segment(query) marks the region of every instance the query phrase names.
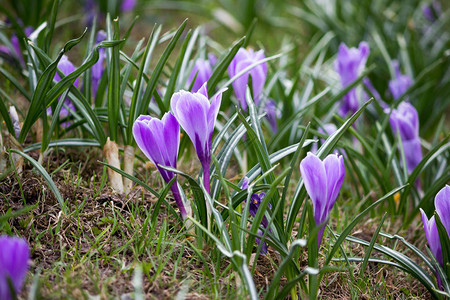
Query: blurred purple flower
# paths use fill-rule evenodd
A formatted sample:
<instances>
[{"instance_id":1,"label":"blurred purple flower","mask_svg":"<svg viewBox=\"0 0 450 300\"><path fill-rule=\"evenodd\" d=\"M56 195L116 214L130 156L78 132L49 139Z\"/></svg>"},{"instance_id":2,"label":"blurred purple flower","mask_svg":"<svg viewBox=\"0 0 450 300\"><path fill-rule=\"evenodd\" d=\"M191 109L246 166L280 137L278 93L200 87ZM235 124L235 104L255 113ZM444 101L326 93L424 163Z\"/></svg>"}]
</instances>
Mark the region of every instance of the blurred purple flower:
<instances>
[{"instance_id":1,"label":"blurred purple flower","mask_svg":"<svg viewBox=\"0 0 450 300\"><path fill-rule=\"evenodd\" d=\"M249 71L243 74L232 83L233 88L237 98L243 110L247 111L246 92L250 74L251 74L253 95L255 104L259 103L262 91L263 90L267 75L267 64L265 62L254 67ZM256 52L252 49L248 50L241 48L233 59L227 70L231 79L232 78L239 73L251 65L261 60L265 59L264 51L262 50Z\"/></svg>"},{"instance_id":2,"label":"blurred purple flower","mask_svg":"<svg viewBox=\"0 0 450 300\"><path fill-rule=\"evenodd\" d=\"M137 3L137 0L122 0L121 5L120 7L122 12L126 12L130 11L134 9Z\"/></svg>"},{"instance_id":3,"label":"blurred purple flower","mask_svg":"<svg viewBox=\"0 0 450 300\"><path fill-rule=\"evenodd\" d=\"M397 60L393 60L392 64L395 71L395 78L389 81L389 89L394 99L395 100L401 97L408 89L412 84L412 78L407 75L405 75L400 72L400 68L399 64Z\"/></svg>"},{"instance_id":4,"label":"blurred purple flower","mask_svg":"<svg viewBox=\"0 0 450 300\"><path fill-rule=\"evenodd\" d=\"M276 103L273 99L269 99L266 104L266 106L265 110L267 114L266 117L272 129L272 132L275 133L277 132L277 121L280 117L281 119L281 111L277 108Z\"/></svg>"},{"instance_id":5,"label":"blurred purple flower","mask_svg":"<svg viewBox=\"0 0 450 300\"><path fill-rule=\"evenodd\" d=\"M12 295L10 293L10 288L8 282L9 277L17 295L20 293L28 268L28 261L30 257L30 251L27 243L24 239L16 237L11 237L4 235L0 237L0 299L7 300L12 299Z\"/></svg>"},{"instance_id":6,"label":"blurred purple flower","mask_svg":"<svg viewBox=\"0 0 450 300\"><path fill-rule=\"evenodd\" d=\"M433 22L438 19L441 13L442 13L442 9L440 3L436 0L431 3L427 4L426 4L422 7L422 11L424 16L429 22Z\"/></svg>"},{"instance_id":7,"label":"blurred purple flower","mask_svg":"<svg viewBox=\"0 0 450 300\"><path fill-rule=\"evenodd\" d=\"M333 133L337 131L337 128L335 124L331 123L326 123L328 124L324 124L323 127L325 129L325 133L321 126L318 128L318 132L324 135L328 135L329 136L333 134ZM316 143L314 143L311 149L312 154L313 153L316 153L318 149L318 144ZM320 138L320 143L323 144L326 140L322 138ZM338 153L336 149L334 152L336 154ZM313 138L316 139L316 137Z\"/></svg>"},{"instance_id":8,"label":"blurred purple flower","mask_svg":"<svg viewBox=\"0 0 450 300\"><path fill-rule=\"evenodd\" d=\"M97 1L93 0L85 0L84 3L84 8L86 19L85 21L87 26L90 27L91 27L95 18L99 19L102 16L100 12L99 6Z\"/></svg>"},{"instance_id":9,"label":"blurred purple flower","mask_svg":"<svg viewBox=\"0 0 450 300\"><path fill-rule=\"evenodd\" d=\"M408 102L402 102L397 109L394 109L391 114L389 119L394 136L399 132L402 142L408 173L410 174L422 159L422 154L419 135L419 121L416 109Z\"/></svg>"},{"instance_id":10,"label":"blurred purple flower","mask_svg":"<svg viewBox=\"0 0 450 300\"><path fill-rule=\"evenodd\" d=\"M77 68L71 63L66 55L63 55L57 66L60 71L66 76L72 73ZM74 111L75 107L71 100L67 97L64 104L61 109L59 115L60 119L64 119L70 114L70 110ZM59 82L61 79L60 75L56 71L54 78L55 81ZM60 124L64 128L70 127L71 122L64 122ZM52 110L51 106L47 108L47 114L50 115L52 114ZM79 79L77 78L74 82L74 86L79 87Z\"/></svg>"},{"instance_id":11,"label":"blurred purple flower","mask_svg":"<svg viewBox=\"0 0 450 300\"><path fill-rule=\"evenodd\" d=\"M334 68L340 77L342 88L344 88L351 84L358 78L365 66L369 53L369 45L365 42L361 42L358 48L349 48L343 43L340 44L336 60L334 64ZM345 95L339 112L343 117L349 113L353 113L357 111L359 107L359 102L356 91L356 88L353 88Z\"/></svg>"},{"instance_id":12,"label":"blurred purple flower","mask_svg":"<svg viewBox=\"0 0 450 300\"><path fill-rule=\"evenodd\" d=\"M221 92L209 102L206 82L197 93L193 93L185 91L181 91L174 94L171 99L171 109L175 117L181 126L186 132L193 143L200 161L203 169L204 183L205 189L210 193L210 170L211 158L212 136L214 129L221 102L222 96Z\"/></svg>"},{"instance_id":13,"label":"blurred purple flower","mask_svg":"<svg viewBox=\"0 0 450 300\"><path fill-rule=\"evenodd\" d=\"M380 95L373 85L369 78L366 77L362 79L363 83L367 89L379 104L380 105L382 109L388 109L389 107L382 99ZM366 94L365 99L369 99L370 97L365 93Z\"/></svg>"},{"instance_id":14,"label":"blurred purple flower","mask_svg":"<svg viewBox=\"0 0 450 300\"><path fill-rule=\"evenodd\" d=\"M318 245L320 246L326 224L328 221L330 212L335 202L343 182L345 175L345 167L342 155L330 154L322 161L310 151L300 164L300 170L306 190L312 201L314 210L314 218L317 226L322 226L318 234Z\"/></svg>"},{"instance_id":15,"label":"blurred purple flower","mask_svg":"<svg viewBox=\"0 0 450 300\"><path fill-rule=\"evenodd\" d=\"M94 100L96 97L97 92L100 80L103 74L105 68L104 67L104 62L106 59L106 52L104 48L100 48L99 51L99 58L97 62L93 65L91 69L92 83L92 96ZM100 30L97 34L96 40L96 44L98 44L106 39L106 32L102 30Z\"/></svg>"},{"instance_id":16,"label":"blurred purple flower","mask_svg":"<svg viewBox=\"0 0 450 300\"><path fill-rule=\"evenodd\" d=\"M212 74L212 68L215 62L215 57L213 54L208 61L200 58L196 60L193 68L192 71L189 76L188 80L189 86L192 85L191 93L192 92L198 92L198 91L203 85L205 83L209 80ZM212 63L211 58L213 58L213 62ZM192 82L194 79L195 78L193 85Z\"/></svg>"},{"instance_id":17,"label":"blurred purple flower","mask_svg":"<svg viewBox=\"0 0 450 300\"><path fill-rule=\"evenodd\" d=\"M262 201L266 194L264 192L258 193L260 194L253 193L250 198L251 201L249 205L249 212L252 217L255 217ZM249 184L249 180L248 177L244 177L243 181L242 182L242 188L243 190L248 189ZM268 246L266 242L263 243L261 250L261 254L267 254ZM263 216L261 223L265 229L266 228L268 227L268 221L266 217L267 216ZM264 232L260 229L258 229L257 236L262 237ZM256 237L255 240L259 246L261 241L260 238ZM270 203L269 202L268 207L270 210L272 207ZM246 203L247 199L246 197L245 201ZM270 228L268 232L271 232Z\"/></svg>"},{"instance_id":18,"label":"blurred purple flower","mask_svg":"<svg viewBox=\"0 0 450 300\"><path fill-rule=\"evenodd\" d=\"M167 183L174 177L174 173L160 167L160 165L175 168L177 167L177 158L179 149L180 137L180 127L175 117L170 113L165 113L161 120L144 115L139 116L133 125L133 135L137 144L141 150L146 156L157 168L166 183ZM179 193L177 182L175 181L171 187L172 192L183 219L186 219L187 215L186 209Z\"/></svg>"},{"instance_id":19,"label":"blurred purple flower","mask_svg":"<svg viewBox=\"0 0 450 300\"><path fill-rule=\"evenodd\" d=\"M22 67L25 67L25 61L21 50L20 45L19 39L15 33L13 33L10 40L12 48L12 49L8 48L7 46L3 45L0 46L0 54L11 60L17 59ZM24 33L26 37L28 37L32 34L34 30L33 27L29 26L24 29Z\"/></svg>"}]
</instances>

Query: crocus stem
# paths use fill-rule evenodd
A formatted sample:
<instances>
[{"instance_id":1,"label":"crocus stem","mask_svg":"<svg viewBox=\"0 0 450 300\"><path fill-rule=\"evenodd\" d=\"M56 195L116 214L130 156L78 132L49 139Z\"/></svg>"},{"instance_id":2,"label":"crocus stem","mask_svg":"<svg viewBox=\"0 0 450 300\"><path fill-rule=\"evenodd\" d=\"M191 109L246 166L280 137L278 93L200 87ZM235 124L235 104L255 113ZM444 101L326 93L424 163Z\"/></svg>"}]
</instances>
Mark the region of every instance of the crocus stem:
<instances>
[{"instance_id":1,"label":"crocus stem","mask_svg":"<svg viewBox=\"0 0 450 300\"><path fill-rule=\"evenodd\" d=\"M174 198L183 220L186 220L187 216L187 213L185 208L184 203L181 198L181 196L179 192L177 181L176 181L172 184L171 188Z\"/></svg>"},{"instance_id":2,"label":"crocus stem","mask_svg":"<svg viewBox=\"0 0 450 300\"><path fill-rule=\"evenodd\" d=\"M209 195L210 193L210 163L206 163L202 165L203 170L203 174L204 186ZM211 208L207 200L206 205L208 218L208 220L211 213Z\"/></svg>"}]
</instances>

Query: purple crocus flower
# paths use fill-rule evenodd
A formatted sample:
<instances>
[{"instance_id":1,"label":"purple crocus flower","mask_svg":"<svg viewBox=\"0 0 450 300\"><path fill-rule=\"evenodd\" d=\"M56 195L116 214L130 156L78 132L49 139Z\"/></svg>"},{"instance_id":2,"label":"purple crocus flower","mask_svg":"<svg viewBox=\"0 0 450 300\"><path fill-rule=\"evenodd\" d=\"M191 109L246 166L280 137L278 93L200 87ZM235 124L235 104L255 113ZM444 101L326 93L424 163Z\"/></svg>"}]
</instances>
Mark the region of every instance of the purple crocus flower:
<instances>
[{"instance_id":1,"label":"purple crocus flower","mask_svg":"<svg viewBox=\"0 0 450 300\"><path fill-rule=\"evenodd\" d=\"M442 265L443 263L443 259L441 246L438 232L435 220L435 218L433 215L429 220L427 217L425 213L421 208L420 210L423 224L426 237L432 253L438 262Z\"/></svg>"},{"instance_id":2,"label":"purple crocus flower","mask_svg":"<svg viewBox=\"0 0 450 300\"><path fill-rule=\"evenodd\" d=\"M97 92L100 80L103 74L104 70L105 69L103 64L106 59L106 52L104 48L100 48L99 51L99 58L97 62L93 65L91 69L92 83L92 87L93 99L97 98L96 97ZM102 30L101 30L97 33L96 44L98 44L106 39L106 32Z\"/></svg>"},{"instance_id":3,"label":"purple crocus flower","mask_svg":"<svg viewBox=\"0 0 450 300\"><path fill-rule=\"evenodd\" d=\"M334 64L334 68L340 77L342 88L344 88L351 84L358 78L365 66L369 53L369 45L365 42L361 42L358 48L349 48L343 43L340 44L336 60ZM339 111L342 116L346 116L349 112L353 113L357 111L359 107L359 102L356 90L356 88L353 88L344 96L342 104Z\"/></svg>"},{"instance_id":4,"label":"purple crocus flower","mask_svg":"<svg viewBox=\"0 0 450 300\"><path fill-rule=\"evenodd\" d=\"M430 4L426 4L422 7L422 11L424 16L429 22L433 22L439 17L442 12L442 10L441 6L439 2L435 0Z\"/></svg>"},{"instance_id":5,"label":"purple crocus flower","mask_svg":"<svg viewBox=\"0 0 450 300\"><path fill-rule=\"evenodd\" d=\"M10 279L15 290L16 294L20 293L28 268L28 261L30 257L30 251L27 243L24 239L16 237L11 237L4 235L0 237L0 299L8 300L13 298L10 292L10 287L8 283L8 278Z\"/></svg>"},{"instance_id":6,"label":"purple crocus flower","mask_svg":"<svg viewBox=\"0 0 450 300\"><path fill-rule=\"evenodd\" d=\"M0 48L0 53L7 58L11 60L17 59L22 67L26 66L25 65L25 62L20 45L19 39L15 33L13 33L10 40L12 48L12 49L8 48L7 46L1 45ZM33 27L29 26L24 29L25 36L28 37L32 34L34 30Z\"/></svg>"},{"instance_id":7,"label":"purple crocus flower","mask_svg":"<svg viewBox=\"0 0 450 300\"><path fill-rule=\"evenodd\" d=\"M438 214L443 225L446 230L449 237L450 239L450 186L448 185L447 185L439 191L435 198L435 205L437 214Z\"/></svg>"},{"instance_id":8,"label":"purple crocus flower","mask_svg":"<svg viewBox=\"0 0 450 300\"><path fill-rule=\"evenodd\" d=\"M273 133L277 133L277 120L282 117L281 116L281 111L278 109L275 101L271 99L269 99L266 104L265 110L267 114L266 117L271 127Z\"/></svg>"},{"instance_id":9,"label":"purple crocus flower","mask_svg":"<svg viewBox=\"0 0 450 300\"><path fill-rule=\"evenodd\" d=\"M174 173L161 168L160 165L176 168L177 164L177 158L179 149L180 137L180 127L175 117L170 113L165 113L161 120L144 115L137 118L133 126L133 135L137 144L141 150L157 168L166 183L167 183L174 177ZM177 182L175 181L171 187L171 190L174 196L177 205L180 210L181 216L186 220L187 214L186 209L179 193Z\"/></svg>"},{"instance_id":10,"label":"purple crocus flower","mask_svg":"<svg viewBox=\"0 0 450 300\"><path fill-rule=\"evenodd\" d=\"M265 62L254 67L249 71L245 73L234 81L232 84L234 90L237 98L243 110L247 111L246 92L250 74L251 74L253 95L255 104L258 104L261 97L262 90L263 90L267 75L267 64ZM262 50L255 52L251 49L248 50L241 48L233 59L228 68L229 77L233 77L251 65L261 60L265 59L264 51Z\"/></svg>"},{"instance_id":11,"label":"purple crocus flower","mask_svg":"<svg viewBox=\"0 0 450 300\"><path fill-rule=\"evenodd\" d=\"M203 169L204 183L205 189L210 193L210 170L211 158L212 136L220 106L222 97L221 91L209 102L206 82L197 93L193 93L185 91L181 91L174 94L171 99L171 109L174 115L193 143L200 161Z\"/></svg>"},{"instance_id":12,"label":"purple crocus flower","mask_svg":"<svg viewBox=\"0 0 450 300\"><path fill-rule=\"evenodd\" d=\"M392 130L395 134L399 133L401 138L408 172L410 174L422 159L422 154L419 135L419 121L416 109L408 102L402 102L395 111L395 108L391 114L389 119Z\"/></svg>"},{"instance_id":13,"label":"purple crocus flower","mask_svg":"<svg viewBox=\"0 0 450 300\"><path fill-rule=\"evenodd\" d=\"M57 66L60 71L66 76L70 74L74 71L75 71L75 66L71 63L66 55L63 55ZM66 118L70 113L69 109L70 110L74 111L75 107L71 100L67 97L63 106L60 111L59 115L60 119ZM61 79L60 75L56 71L54 78L55 81L59 82ZM60 124L64 128L68 128L66 127L70 126L71 122L64 122ZM47 110L47 114L50 115L52 114L52 108L48 106ZM77 78L74 82L74 86L79 87L79 79Z\"/></svg>"},{"instance_id":14,"label":"purple crocus flower","mask_svg":"<svg viewBox=\"0 0 450 300\"><path fill-rule=\"evenodd\" d=\"M401 74L399 64L397 60L393 60L392 64L395 71L395 78L389 81L389 89L394 99L395 100L401 97L408 89L412 84L412 78L407 75Z\"/></svg>"},{"instance_id":15,"label":"purple crocus flower","mask_svg":"<svg viewBox=\"0 0 450 300\"><path fill-rule=\"evenodd\" d=\"M212 68L214 64L209 60L205 60L200 58L195 61L195 63L191 73L190 74L188 79L189 87L192 83L192 87L191 92L198 92L198 91L203 85L203 84L209 80L212 74ZM195 78L193 85L192 82L194 79Z\"/></svg>"},{"instance_id":16,"label":"purple crocus flower","mask_svg":"<svg viewBox=\"0 0 450 300\"><path fill-rule=\"evenodd\" d=\"M262 192L258 194L257 193L253 193L250 198L251 201L249 205L249 212L252 217L255 217L256 215L262 200L265 197L266 193ZM242 188L243 190L248 189L249 184L249 180L248 177L244 177L242 184ZM260 229L258 229L257 236L255 240L259 246L261 240L262 239L258 238L263 236L263 231ZM264 241L264 243L261 248L261 254L267 254L268 249L268 245ZM268 221L267 219L264 215L261 223L265 229L268 227ZM268 206L270 210L272 207L270 203L269 202ZM270 228L268 232L271 232ZM244 200L247 201L247 199Z\"/></svg>"},{"instance_id":17,"label":"purple crocus flower","mask_svg":"<svg viewBox=\"0 0 450 300\"><path fill-rule=\"evenodd\" d=\"M434 215L429 220L424 212L421 208L420 210L425 233L431 252L441 266L443 266L443 254L438 231ZM436 211L443 225L446 230L450 239L450 186L446 185L444 188L439 191L435 198L435 203ZM438 285L442 290L442 281L439 274L436 272Z\"/></svg>"},{"instance_id":18,"label":"purple crocus flower","mask_svg":"<svg viewBox=\"0 0 450 300\"><path fill-rule=\"evenodd\" d=\"M137 1L135 0L122 0L121 5L120 7L122 12L126 12L130 11L134 9L137 3Z\"/></svg>"},{"instance_id":19,"label":"purple crocus flower","mask_svg":"<svg viewBox=\"0 0 450 300\"><path fill-rule=\"evenodd\" d=\"M314 212L314 218L317 226L322 226L318 234L318 245L320 246L326 224L328 221L330 212L335 202L343 182L345 175L345 168L343 158L341 155L332 154L328 155L322 162L314 153L308 152L307 157L302 160L300 164L300 170L306 190L312 201Z\"/></svg>"}]
</instances>

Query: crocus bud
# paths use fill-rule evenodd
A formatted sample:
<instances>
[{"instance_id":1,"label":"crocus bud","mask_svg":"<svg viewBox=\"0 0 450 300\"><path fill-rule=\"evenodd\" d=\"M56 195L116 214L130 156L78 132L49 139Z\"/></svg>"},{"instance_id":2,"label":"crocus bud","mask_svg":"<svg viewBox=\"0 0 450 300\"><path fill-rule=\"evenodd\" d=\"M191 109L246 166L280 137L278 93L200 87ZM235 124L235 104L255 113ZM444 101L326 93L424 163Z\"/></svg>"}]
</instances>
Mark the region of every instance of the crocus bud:
<instances>
[{"instance_id":1,"label":"crocus bud","mask_svg":"<svg viewBox=\"0 0 450 300\"><path fill-rule=\"evenodd\" d=\"M13 299L10 290L9 279L16 294L20 293L28 268L28 261L30 257L30 251L27 243L24 239L20 238L3 235L4 236L0 236L0 299L8 300Z\"/></svg>"},{"instance_id":2,"label":"crocus bud","mask_svg":"<svg viewBox=\"0 0 450 300\"><path fill-rule=\"evenodd\" d=\"M252 81L253 99L256 104L258 104L261 97L262 90L263 90L267 75L267 65L265 62L252 68L250 71L246 72L232 83L233 88L237 98L243 110L247 111L246 92L249 79L249 75L251 75ZM229 77L233 77L251 65L265 58L264 51L262 50L255 52L251 49L248 50L241 48L233 59L228 68Z\"/></svg>"},{"instance_id":3,"label":"crocus bud","mask_svg":"<svg viewBox=\"0 0 450 300\"><path fill-rule=\"evenodd\" d=\"M212 136L220 106L222 97L222 93L218 93L210 102L208 95L206 82L197 93L193 93L185 91L181 91L174 94L171 99L171 110L181 126L185 130L195 147L199 159L202 165L204 178L204 184L207 191L210 192L210 172L212 141Z\"/></svg>"},{"instance_id":4,"label":"crocus bud","mask_svg":"<svg viewBox=\"0 0 450 300\"><path fill-rule=\"evenodd\" d=\"M412 84L412 78L407 75L401 74L399 64L397 60L393 60L392 64L395 71L395 78L389 81L389 89L395 100L401 97L408 89Z\"/></svg>"},{"instance_id":5,"label":"crocus bud","mask_svg":"<svg viewBox=\"0 0 450 300\"><path fill-rule=\"evenodd\" d=\"M422 154L419 135L419 121L416 109L408 102L402 102L397 109L392 111L389 119L392 130L395 134L399 133L401 138L408 172L410 174L422 159Z\"/></svg>"},{"instance_id":6,"label":"crocus bud","mask_svg":"<svg viewBox=\"0 0 450 300\"><path fill-rule=\"evenodd\" d=\"M210 78L212 74L212 68L214 64L209 60L205 60L200 58L195 61L195 63L193 69L189 76L188 81L189 86L192 85L191 93L192 92L198 92L198 91ZM195 77L195 80L193 84L192 83Z\"/></svg>"},{"instance_id":7,"label":"crocus bud","mask_svg":"<svg viewBox=\"0 0 450 300\"><path fill-rule=\"evenodd\" d=\"M342 155L330 154L322 161L315 155L309 151L306 158L301 161L300 166L301 175L307 192L311 199L313 204L314 216L315 222L317 226L322 226L318 234L318 245L320 246L326 224L328 222L329 216L341 187L345 176L345 167Z\"/></svg>"},{"instance_id":8,"label":"crocus bud","mask_svg":"<svg viewBox=\"0 0 450 300\"><path fill-rule=\"evenodd\" d=\"M344 88L351 84L359 77L365 66L369 53L369 45L365 42L361 42L358 48L349 48L343 43L340 44L336 60L334 64L335 71L339 74L342 88ZM339 112L343 117L349 113L353 113L357 111L359 107L359 100L356 92L356 88L353 88L346 94L342 100L342 104Z\"/></svg>"},{"instance_id":9,"label":"crocus bud","mask_svg":"<svg viewBox=\"0 0 450 300\"><path fill-rule=\"evenodd\" d=\"M137 119L133 125L133 135L137 144L141 150L146 156L157 168L165 182L169 182L174 176L174 173L160 167L160 165L175 168L177 167L177 158L179 149L180 137L180 127L175 117L170 112L165 114L161 120L148 116L142 115ZM186 220L187 214L186 209L179 193L177 182L175 181L171 187L171 190L174 196L177 205L180 210L181 216Z\"/></svg>"}]
</instances>

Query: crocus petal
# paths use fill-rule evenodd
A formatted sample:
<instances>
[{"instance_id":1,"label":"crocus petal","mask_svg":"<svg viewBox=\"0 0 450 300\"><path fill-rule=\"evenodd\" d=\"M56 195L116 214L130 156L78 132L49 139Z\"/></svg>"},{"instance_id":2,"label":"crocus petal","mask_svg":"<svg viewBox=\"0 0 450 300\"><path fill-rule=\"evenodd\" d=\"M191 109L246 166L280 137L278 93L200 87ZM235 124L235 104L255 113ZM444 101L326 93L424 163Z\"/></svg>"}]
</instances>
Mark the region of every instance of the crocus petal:
<instances>
[{"instance_id":1,"label":"crocus petal","mask_svg":"<svg viewBox=\"0 0 450 300\"><path fill-rule=\"evenodd\" d=\"M430 249L432 253L440 264L443 265L442 249L441 246L438 232L434 216L432 217L428 220L428 219L425 213L421 208L420 210L425 233Z\"/></svg>"},{"instance_id":2,"label":"crocus petal","mask_svg":"<svg viewBox=\"0 0 450 300\"><path fill-rule=\"evenodd\" d=\"M327 195L327 177L325 167L323 162L316 156L309 151L306 158L301 161L300 166L301 175L306 189L313 203L314 211L314 217L317 225L318 225L324 222L323 216L325 215L324 210L326 209Z\"/></svg>"},{"instance_id":3,"label":"crocus petal","mask_svg":"<svg viewBox=\"0 0 450 300\"><path fill-rule=\"evenodd\" d=\"M209 109L209 101L206 97L199 93L193 94L185 91L181 91L172 95L171 107L175 117L191 139L199 156L200 160L204 160L206 152L204 152L208 141L209 136L207 126L207 113Z\"/></svg>"},{"instance_id":4,"label":"crocus petal","mask_svg":"<svg viewBox=\"0 0 450 300\"><path fill-rule=\"evenodd\" d=\"M163 116L162 121L164 124L164 135L166 146L167 155L166 156L166 160L169 162L168 166L176 167L176 160L177 160L180 141L180 128L178 123L175 117L171 113L167 113Z\"/></svg>"},{"instance_id":5,"label":"crocus petal","mask_svg":"<svg viewBox=\"0 0 450 300\"><path fill-rule=\"evenodd\" d=\"M194 78L195 78L191 91L196 92L208 81L212 74L212 68L209 61L201 59L197 59L188 80L189 85L191 85Z\"/></svg>"},{"instance_id":6,"label":"crocus petal","mask_svg":"<svg viewBox=\"0 0 450 300\"><path fill-rule=\"evenodd\" d=\"M411 140L408 140L402 141L402 143L408 174L411 174L420 162L421 162L422 158L422 152L421 148L420 139L415 139Z\"/></svg>"},{"instance_id":7,"label":"crocus petal","mask_svg":"<svg viewBox=\"0 0 450 300\"><path fill-rule=\"evenodd\" d=\"M450 239L450 186L448 185L447 184L444 188L439 191L435 198L435 205L438 216L439 215L440 219L446 230L449 237Z\"/></svg>"},{"instance_id":8,"label":"crocus petal","mask_svg":"<svg viewBox=\"0 0 450 300\"><path fill-rule=\"evenodd\" d=\"M207 123L209 133L209 137L210 141L214 130L215 124L220 108L222 97L222 93L219 93L218 95L214 97L211 101L210 108L209 108L207 116L208 124Z\"/></svg>"},{"instance_id":9,"label":"crocus petal","mask_svg":"<svg viewBox=\"0 0 450 300\"><path fill-rule=\"evenodd\" d=\"M24 239L14 237L2 236L0 238L0 299L11 299L10 291L7 279L8 276L12 282L16 292L19 293L22 287L28 268L28 261L30 257L29 247Z\"/></svg>"},{"instance_id":10,"label":"crocus petal","mask_svg":"<svg viewBox=\"0 0 450 300\"><path fill-rule=\"evenodd\" d=\"M155 122L152 117L146 116L140 116L135 122L133 126L133 135L135 139L138 146L151 162L156 165L164 162L164 158L159 147L161 140L156 140L155 137L159 137L159 132L163 132L163 128L159 122Z\"/></svg>"},{"instance_id":11,"label":"crocus petal","mask_svg":"<svg viewBox=\"0 0 450 300\"><path fill-rule=\"evenodd\" d=\"M341 155L331 154L326 157L323 162L326 171L327 183L327 205L325 210L328 214L331 210L335 202L344 180L345 174L345 168L343 158ZM322 216L322 219L326 219L328 216Z\"/></svg>"}]
</instances>

